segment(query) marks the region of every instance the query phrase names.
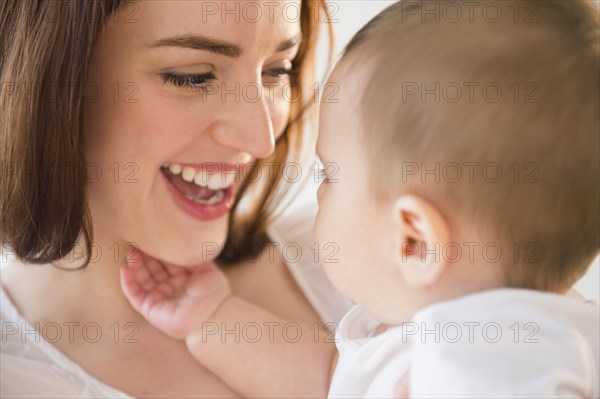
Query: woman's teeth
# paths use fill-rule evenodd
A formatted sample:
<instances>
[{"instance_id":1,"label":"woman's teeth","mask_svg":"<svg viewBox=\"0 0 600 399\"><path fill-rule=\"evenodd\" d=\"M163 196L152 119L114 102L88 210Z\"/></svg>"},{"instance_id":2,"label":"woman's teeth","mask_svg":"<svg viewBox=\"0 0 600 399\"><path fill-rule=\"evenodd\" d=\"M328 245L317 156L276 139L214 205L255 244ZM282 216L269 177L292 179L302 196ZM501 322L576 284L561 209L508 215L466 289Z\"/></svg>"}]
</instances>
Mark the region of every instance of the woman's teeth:
<instances>
[{"instance_id":1,"label":"woman's teeth","mask_svg":"<svg viewBox=\"0 0 600 399\"><path fill-rule=\"evenodd\" d=\"M170 165L166 165L166 166L172 174L177 175L181 173L182 171L182 169L180 165L176 164L172 164ZM165 167L165 165L162 166Z\"/></svg>"},{"instance_id":2,"label":"woman's teeth","mask_svg":"<svg viewBox=\"0 0 600 399\"><path fill-rule=\"evenodd\" d=\"M197 203L209 205L213 205L222 201L225 195L223 190L219 190L218 192L207 200L204 200L198 199L190 195L186 195L186 198Z\"/></svg>"},{"instance_id":3,"label":"woman's teeth","mask_svg":"<svg viewBox=\"0 0 600 399\"><path fill-rule=\"evenodd\" d=\"M232 171L226 172L220 171L212 173L209 173L203 169L199 170L199 171L192 167L186 166L182 166L173 162L172 164L166 164L162 165L163 169L168 170L169 173L176 176L180 175L183 180L189 183L193 183L200 187L207 187L211 190L217 191L225 189L229 187L234 183L236 174Z\"/></svg>"}]
</instances>

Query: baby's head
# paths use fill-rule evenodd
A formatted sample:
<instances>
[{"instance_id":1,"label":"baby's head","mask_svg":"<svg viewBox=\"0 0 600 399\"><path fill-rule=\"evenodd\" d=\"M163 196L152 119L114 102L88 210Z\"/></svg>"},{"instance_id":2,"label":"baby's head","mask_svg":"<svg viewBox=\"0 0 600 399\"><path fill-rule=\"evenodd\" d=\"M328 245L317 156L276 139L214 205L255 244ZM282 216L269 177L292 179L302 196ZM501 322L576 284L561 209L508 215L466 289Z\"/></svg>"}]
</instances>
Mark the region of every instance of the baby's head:
<instances>
[{"instance_id":1,"label":"baby's head","mask_svg":"<svg viewBox=\"0 0 600 399\"><path fill-rule=\"evenodd\" d=\"M599 146L599 31L596 6L591 2L534 0L523 2L485 2L461 6L459 2L430 1L396 3L377 16L353 38L324 91L337 94L323 97L318 148L328 178L319 189L319 212L316 229L317 241L329 256L321 259L334 284L384 323L397 324L428 304L491 288L516 287L563 293L584 273L597 253L600 239Z\"/></svg>"}]
</instances>

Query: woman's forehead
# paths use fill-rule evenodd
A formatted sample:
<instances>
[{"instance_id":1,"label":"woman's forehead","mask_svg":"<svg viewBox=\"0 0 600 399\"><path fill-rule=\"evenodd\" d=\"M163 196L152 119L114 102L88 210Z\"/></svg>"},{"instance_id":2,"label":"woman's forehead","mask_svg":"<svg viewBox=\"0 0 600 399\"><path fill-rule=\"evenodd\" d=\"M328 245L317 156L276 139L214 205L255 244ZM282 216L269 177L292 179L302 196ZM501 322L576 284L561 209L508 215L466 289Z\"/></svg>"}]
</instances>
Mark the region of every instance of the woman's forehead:
<instances>
[{"instance_id":1,"label":"woman's forehead","mask_svg":"<svg viewBox=\"0 0 600 399\"><path fill-rule=\"evenodd\" d=\"M126 7L118 12L122 14L129 13L129 18L113 18L123 24L126 31L134 31L134 38L143 45L147 46L170 37L193 36L201 36L234 45L243 51L247 50L275 52L285 42L298 39L301 35L300 22L301 0L260 1L212 1L190 0L158 0L138 2L134 8Z\"/></svg>"}]
</instances>

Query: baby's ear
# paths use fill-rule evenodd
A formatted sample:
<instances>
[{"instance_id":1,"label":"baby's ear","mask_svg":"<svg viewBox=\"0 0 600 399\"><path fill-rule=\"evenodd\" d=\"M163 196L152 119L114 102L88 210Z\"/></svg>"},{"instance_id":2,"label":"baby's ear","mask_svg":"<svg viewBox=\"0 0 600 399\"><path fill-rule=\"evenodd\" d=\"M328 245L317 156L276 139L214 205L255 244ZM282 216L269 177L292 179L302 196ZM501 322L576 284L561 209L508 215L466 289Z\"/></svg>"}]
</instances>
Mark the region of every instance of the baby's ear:
<instances>
[{"instance_id":1,"label":"baby's ear","mask_svg":"<svg viewBox=\"0 0 600 399\"><path fill-rule=\"evenodd\" d=\"M396 244L394 249L396 257L396 264L402 273L407 285L414 287L426 287L432 285L441 275L446 263L443 256L443 248L449 241L450 237L448 223L438 208L423 198L412 195L407 195L399 198L396 202L394 208L395 236Z\"/></svg>"}]
</instances>

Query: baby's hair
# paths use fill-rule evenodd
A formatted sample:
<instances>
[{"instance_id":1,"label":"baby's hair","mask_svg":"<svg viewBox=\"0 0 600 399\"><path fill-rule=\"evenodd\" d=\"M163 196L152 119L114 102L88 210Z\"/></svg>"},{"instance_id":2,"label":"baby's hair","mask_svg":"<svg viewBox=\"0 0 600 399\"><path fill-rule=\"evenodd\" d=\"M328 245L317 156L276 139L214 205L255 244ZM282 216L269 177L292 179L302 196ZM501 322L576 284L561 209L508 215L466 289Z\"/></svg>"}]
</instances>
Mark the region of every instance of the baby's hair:
<instances>
[{"instance_id":1,"label":"baby's hair","mask_svg":"<svg viewBox=\"0 0 600 399\"><path fill-rule=\"evenodd\" d=\"M356 104L367 151L373 191L382 198L410 193L420 195L434 203L452 223L459 220L473 226L492 242L499 243L509 286L564 292L583 275L598 252L600 239L600 150L599 101L600 75L598 6L592 1L570 1L528 0L517 2L479 2L477 7L462 10L462 16L448 7L457 7L457 2L438 1L400 2L389 7L367 24L350 42L340 63L342 73L353 74L357 64L365 73Z\"/></svg>"}]
</instances>

